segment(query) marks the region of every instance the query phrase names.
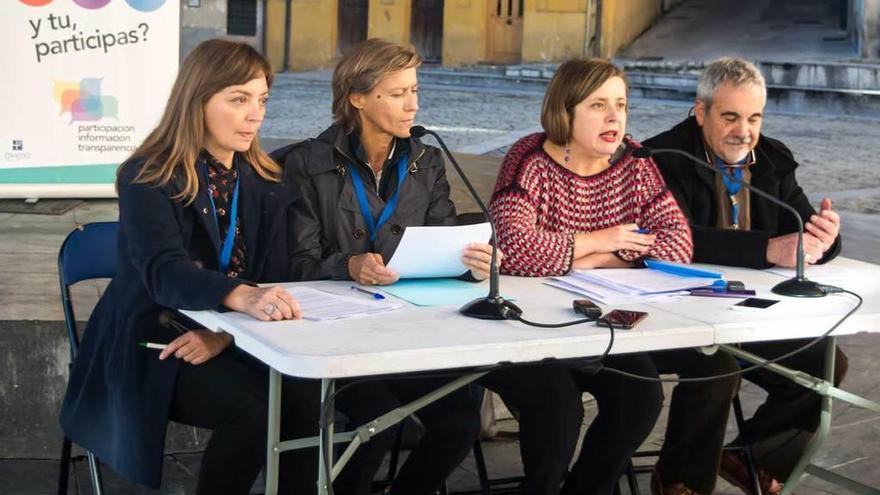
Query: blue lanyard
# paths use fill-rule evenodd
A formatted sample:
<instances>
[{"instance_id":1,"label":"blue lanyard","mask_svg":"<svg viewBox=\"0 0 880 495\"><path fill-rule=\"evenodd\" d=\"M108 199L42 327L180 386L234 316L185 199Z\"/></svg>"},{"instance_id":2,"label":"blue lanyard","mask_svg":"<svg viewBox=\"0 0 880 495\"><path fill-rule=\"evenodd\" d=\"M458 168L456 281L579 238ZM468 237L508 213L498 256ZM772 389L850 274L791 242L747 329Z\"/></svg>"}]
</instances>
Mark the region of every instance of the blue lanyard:
<instances>
[{"instance_id":1,"label":"blue lanyard","mask_svg":"<svg viewBox=\"0 0 880 495\"><path fill-rule=\"evenodd\" d=\"M229 224L225 239L222 244L219 262L221 272L225 274L229 268L236 230L239 184L240 177L237 175L232 198L229 219ZM219 233L220 228L215 205L210 188L208 186L207 190L209 202L210 201L215 222ZM206 184L210 186L210 178L206 171Z\"/></svg>"},{"instance_id":2,"label":"blue lanyard","mask_svg":"<svg viewBox=\"0 0 880 495\"><path fill-rule=\"evenodd\" d=\"M368 230L369 230L371 243L375 241L378 230L384 225L394 212L397 206L400 191L407 175L408 159L408 154L404 152L397 165L398 178L397 187L390 198L386 203L381 212L377 222L374 218L367 197L363 181L357 170L350 164L348 164L349 173L359 205L360 211Z\"/></svg>"},{"instance_id":3,"label":"blue lanyard","mask_svg":"<svg viewBox=\"0 0 880 495\"><path fill-rule=\"evenodd\" d=\"M716 165L722 170L722 181L731 202L731 222L734 228L738 228L739 224L739 210L740 206L735 197L741 189L743 176L743 168L733 168L716 158Z\"/></svg>"}]
</instances>

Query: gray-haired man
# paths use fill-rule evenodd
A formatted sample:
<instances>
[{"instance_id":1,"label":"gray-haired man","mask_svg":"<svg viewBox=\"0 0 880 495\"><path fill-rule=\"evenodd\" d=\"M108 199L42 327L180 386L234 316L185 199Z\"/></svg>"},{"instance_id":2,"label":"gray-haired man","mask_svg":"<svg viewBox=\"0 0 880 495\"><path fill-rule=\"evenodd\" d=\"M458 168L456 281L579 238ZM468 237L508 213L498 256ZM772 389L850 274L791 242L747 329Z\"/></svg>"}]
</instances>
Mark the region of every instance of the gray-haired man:
<instances>
[{"instance_id":1,"label":"gray-haired man","mask_svg":"<svg viewBox=\"0 0 880 495\"><path fill-rule=\"evenodd\" d=\"M693 233L695 262L762 268L774 266L794 267L797 245L797 222L790 213L738 186L741 179L787 203L797 210L805 221L805 261L810 264L827 262L840 253L840 219L827 198L823 199L817 214L795 178L796 162L791 152L782 142L760 134L767 94L764 79L754 65L742 59L724 58L710 63L700 76L694 114L671 129L645 141L644 145L655 148L674 148L689 152L718 166L724 174L714 174L677 155L657 154L655 160L669 188L690 220ZM768 391L768 397L747 422L746 431L757 457L764 493L775 493L782 488L776 480L787 476L818 424L820 403L818 395L766 370L757 370L743 376ZM689 488L689 477L699 477L685 456L670 454L658 462L657 493L697 493ZM825 345L817 345L782 362L786 366L815 375L823 374ZM721 457L720 475L750 494L747 471L738 453L728 452ZM805 339L744 345L743 349L768 358L779 356L804 344ZM687 389L679 384L673 394L673 401L699 408L700 398L687 396ZM835 381L839 383L845 373L847 360L838 348ZM700 414L698 410L682 410L681 414ZM714 374L714 369L705 369L704 375Z\"/></svg>"}]
</instances>

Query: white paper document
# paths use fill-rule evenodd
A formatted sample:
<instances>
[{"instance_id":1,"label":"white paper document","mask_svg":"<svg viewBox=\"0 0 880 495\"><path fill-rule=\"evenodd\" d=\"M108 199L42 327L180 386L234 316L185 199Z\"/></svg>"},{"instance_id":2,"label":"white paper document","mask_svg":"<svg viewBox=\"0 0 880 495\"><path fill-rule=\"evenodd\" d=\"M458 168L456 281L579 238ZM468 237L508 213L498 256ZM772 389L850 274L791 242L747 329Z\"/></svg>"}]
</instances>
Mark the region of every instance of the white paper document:
<instances>
[{"instance_id":1,"label":"white paper document","mask_svg":"<svg viewBox=\"0 0 880 495\"><path fill-rule=\"evenodd\" d=\"M299 302L302 312L303 319L318 321L340 319L381 313L394 310L402 306L399 304L360 297L343 296L307 287L293 287L286 290Z\"/></svg>"},{"instance_id":2,"label":"white paper document","mask_svg":"<svg viewBox=\"0 0 880 495\"><path fill-rule=\"evenodd\" d=\"M688 291L680 291L655 294L629 294L612 289L572 276L553 277L544 284L586 297L598 303L611 305L616 304L629 304L648 301L657 302L671 302L679 300L680 296L688 295Z\"/></svg>"},{"instance_id":3,"label":"white paper document","mask_svg":"<svg viewBox=\"0 0 880 495\"><path fill-rule=\"evenodd\" d=\"M615 269L575 270L570 276L626 294L635 295L653 294L674 292L709 286L715 282L718 278L690 277L684 277L652 269L641 269L623 268Z\"/></svg>"},{"instance_id":4,"label":"white paper document","mask_svg":"<svg viewBox=\"0 0 880 495\"><path fill-rule=\"evenodd\" d=\"M476 242L487 243L491 236L491 228L489 223L471 225L455 226L407 227L395 252L387 266L398 273L401 279L412 278L431 278L456 277L465 273L468 269L461 261L462 252L469 243Z\"/></svg>"}]
</instances>

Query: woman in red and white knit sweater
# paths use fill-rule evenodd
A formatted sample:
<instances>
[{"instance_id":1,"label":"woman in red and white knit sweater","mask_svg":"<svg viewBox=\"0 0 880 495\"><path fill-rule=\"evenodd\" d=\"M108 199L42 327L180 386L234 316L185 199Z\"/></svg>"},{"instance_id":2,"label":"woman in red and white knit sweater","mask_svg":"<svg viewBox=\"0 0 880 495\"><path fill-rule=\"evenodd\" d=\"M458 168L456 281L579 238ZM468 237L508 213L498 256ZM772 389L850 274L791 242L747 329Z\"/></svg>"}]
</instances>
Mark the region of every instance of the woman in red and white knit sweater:
<instances>
[{"instance_id":1,"label":"woman in red and white knit sweater","mask_svg":"<svg viewBox=\"0 0 880 495\"><path fill-rule=\"evenodd\" d=\"M640 145L625 137L627 87L623 71L603 60L572 60L561 65L548 86L540 118L545 132L524 137L510 149L502 165L490 206L496 223L499 246L505 253L501 268L504 273L523 276L563 275L574 268L616 267L634 266L642 258L649 257L689 263L693 249L688 224L651 159L634 159L631 151ZM599 413L586 433L578 459L565 480L562 494L611 494L631 456L651 431L663 403L660 383L636 380L607 372L590 373L573 366L564 380L571 380L578 391L589 391L597 400ZM603 365L656 378L657 370L647 353L608 356ZM579 430L566 431L567 441L554 444L568 446L577 441ZM545 453L563 458L564 451Z\"/></svg>"},{"instance_id":2,"label":"woman in red and white knit sweater","mask_svg":"<svg viewBox=\"0 0 880 495\"><path fill-rule=\"evenodd\" d=\"M522 276L552 276L566 274L573 268L626 267L645 257L688 263L691 259L693 248L688 223L650 158L634 158L631 151L640 145L625 136L625 100L618 109L597 100L598 108L593 108L589 98L575 107L576 116L573 137L556 144L546 132L525 136L511 147L503 162L490 206L491 212L496 222L499 246L506 255L502 263L503 273ZM616 77L606 83L625 97L625 85L622 78Z\"/></svg>"}]
</instances>

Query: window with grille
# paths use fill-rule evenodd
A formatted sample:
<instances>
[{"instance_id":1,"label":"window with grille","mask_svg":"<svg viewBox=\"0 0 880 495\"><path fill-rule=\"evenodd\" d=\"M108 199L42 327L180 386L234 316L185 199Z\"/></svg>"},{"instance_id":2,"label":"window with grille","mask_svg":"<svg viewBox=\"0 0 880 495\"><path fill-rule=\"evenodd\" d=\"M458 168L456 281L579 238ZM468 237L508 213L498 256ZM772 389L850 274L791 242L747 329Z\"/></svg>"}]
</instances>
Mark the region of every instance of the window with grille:
<instances>
[{"instance_id":1,"label":"window with grille","mask_svg":"<svg viewBox=\"0 0 880 495\"><path fill-rule=\"evenodd\" d=\"M228 0L227 9L227 35L255 36L257 33L257 0Z\"/></svg>"}]
</instances>

